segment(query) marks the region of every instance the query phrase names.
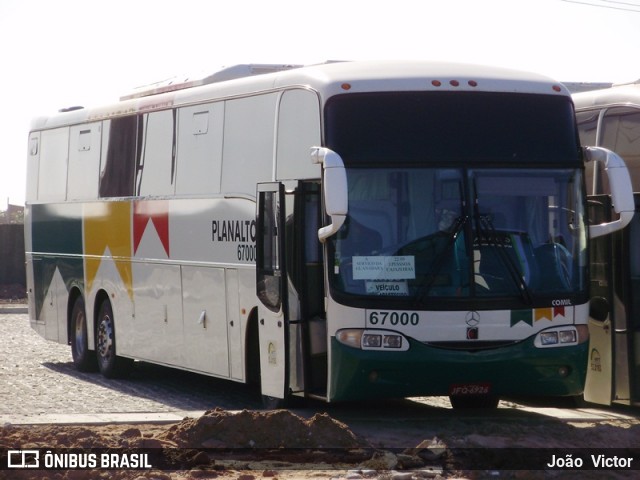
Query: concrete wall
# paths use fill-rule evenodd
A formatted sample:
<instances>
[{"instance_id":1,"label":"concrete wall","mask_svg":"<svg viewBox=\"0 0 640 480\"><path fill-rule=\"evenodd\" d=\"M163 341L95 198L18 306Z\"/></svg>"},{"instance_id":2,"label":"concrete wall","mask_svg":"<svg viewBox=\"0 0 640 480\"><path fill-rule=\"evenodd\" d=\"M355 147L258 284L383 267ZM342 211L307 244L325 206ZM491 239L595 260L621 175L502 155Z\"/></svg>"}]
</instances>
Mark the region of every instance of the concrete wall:
<instances>
[{"instance_id":1,"label":"concrete wall","mask_svg":"<svg viewBox=\"0 0 640 480\"><path fill-rule=\"evenodd\" d=\"M6 285L17 284L22 286L26 286L25 258L24 233L24 225L20 224L0 224L0 285Z\"/></svg>"}]
</instances>

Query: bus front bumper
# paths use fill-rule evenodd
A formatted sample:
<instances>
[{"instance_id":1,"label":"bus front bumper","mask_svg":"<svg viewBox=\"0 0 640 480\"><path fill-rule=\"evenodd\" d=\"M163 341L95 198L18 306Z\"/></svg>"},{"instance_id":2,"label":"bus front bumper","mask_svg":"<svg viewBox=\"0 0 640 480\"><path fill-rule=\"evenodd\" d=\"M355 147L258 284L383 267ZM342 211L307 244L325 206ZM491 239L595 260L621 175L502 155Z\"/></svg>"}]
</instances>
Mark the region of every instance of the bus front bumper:
<instances>
[{"instance_id":1,"label":"bus front bumper","mask_svg":"<svg viewBox=\"0 0 640 480\"><path fill-rule=\"evenodd\" d=\"M414 396L437 396L442 395L484 393L499 396L565 396L580 395L583 391L587 364L588 342L577 345L543 349L535 347L532 338L507 346L477 351L455 350L430 346L410 339L410 349L401 352L361 350L341 344L332 336L331 343L331 367L329 391L329 401L342 401L381 398L400 398Z\"/></svg>"}]
</instances>

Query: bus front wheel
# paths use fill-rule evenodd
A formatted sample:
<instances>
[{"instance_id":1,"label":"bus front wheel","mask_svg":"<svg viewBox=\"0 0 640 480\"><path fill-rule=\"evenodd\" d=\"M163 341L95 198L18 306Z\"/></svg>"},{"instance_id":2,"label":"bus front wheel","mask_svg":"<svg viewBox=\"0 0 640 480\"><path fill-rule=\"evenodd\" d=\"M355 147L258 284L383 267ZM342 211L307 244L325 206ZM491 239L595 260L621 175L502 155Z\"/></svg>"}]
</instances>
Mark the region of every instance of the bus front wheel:
<instances>
[{"instance_id":1,"label":"bus front wheel","mask_svg":"<svg viewBox=\"0 0 640 480\"><path fill-rule=\"evenodd\" d=\"M84 299L80 295L74 302L71 314L70 324L72 357L74 365L78 371L85 372L97 371L97 367L95 351L89 350L88 346L87 321Z\"/></svg>"},{"instance_id":2,"label":"bus front wheel","mask_svg":"<svg viewBox=\"0 0 640 480\"><path fill-rule=\"evenodd\" d=\"M128 358L124 358L117 355L116 348L116 344L115 325L112 306L108 300L104 300L100 306L96 331L96 353L100 372L107 378L122 378L128 376L131 370L133 364L133 360Z\"/></svg>"}]
</instances>

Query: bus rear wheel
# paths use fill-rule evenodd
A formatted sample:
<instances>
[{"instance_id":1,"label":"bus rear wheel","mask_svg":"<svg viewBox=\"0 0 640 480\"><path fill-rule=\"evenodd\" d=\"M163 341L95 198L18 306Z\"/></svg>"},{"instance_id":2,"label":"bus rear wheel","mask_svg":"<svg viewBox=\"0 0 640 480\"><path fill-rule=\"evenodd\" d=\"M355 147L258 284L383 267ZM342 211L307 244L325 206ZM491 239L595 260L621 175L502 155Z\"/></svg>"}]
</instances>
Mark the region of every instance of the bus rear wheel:
<instances>
[{"instance_id":1,"label":"bus rear wheel","mask_svg":"<svg viewBox=\"0 0 640 480\"><path fill-rule=\"evenodd\" d=\"M451 405L455 409L493 409L497 408L499 401L499 397L492 395L451 395L449 397Z\"/></svg>"},{"instance_id":2,"label":"bus rear wheel","mask_svg":"<svg viewBox=\"0 0 640 480\"><path fill-rule=\"evenodd\" d=\"M96 353L100 372L107 378L124 378L130 374L133 364L133 360L128 358L124 358L117 355L116 348L115 324L112 306L108 300L104 300L100 306L96 331Z\"/></svg>"},{"instance_id":3,"label":"bus rear wheel","mask_svg":"<svg viewBox=\"0 0 640 480\"><path fill-rule=\"evenodd\" d=\"M80 295L74 302L71 314L70 324L72 357L74 365L78 371L85 372L97 371L97 367L95 351L89 350L88 345L88 333L87 320L85 308L85 304L83 299Z\"/></svg>"}]
</instances>

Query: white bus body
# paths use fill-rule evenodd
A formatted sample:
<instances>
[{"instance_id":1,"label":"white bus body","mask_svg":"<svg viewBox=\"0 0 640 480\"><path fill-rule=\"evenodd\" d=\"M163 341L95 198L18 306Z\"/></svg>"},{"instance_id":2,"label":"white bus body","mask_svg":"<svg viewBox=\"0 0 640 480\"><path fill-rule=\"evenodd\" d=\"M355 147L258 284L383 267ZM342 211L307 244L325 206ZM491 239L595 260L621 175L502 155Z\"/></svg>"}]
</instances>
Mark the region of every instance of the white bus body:
<instances>
[{"instance_id":1,"label":"white bus body","mask_svg":"<svg viewBox=\"0 0 640 480\"><path fill-rule=\"evenodd\" d=\"M609 236L596 239L591 247L592 279L592 310L589 322L591 336L587 374L584 397L587 401L608 405L612 403L635 405L640 404L640 373L638 360L640 352L640 251L640 224L637 214L628 227ZM636 211L640 206L640 81L632 84L614 86L610 88L582 93L574 95L579 130L582 142L603 147L614 151L622 157L628 166L635 199ZM611 198L611 190L600 170L589 169L587 177L587 186L593 218L603 221L611 218L610 209L615 200Z\"/></svg>"},{"instance_id":2,"label":"white bus body","mask_svg":"<svg viewBox=\"0 0 640 480\"><path fill-rule=\"evenodd\" d=\"M502 394L573 395L582 393L587 348L588 272L582 151L578 144L571 97L565 87L544 77L512 71L442 63L344 62L305 67L253 65L238 66L205 78L157 84L127 95L119 103L96 108L77 108L34 120L29 138L26 232L29 308L32 327L45 338L70 345L78 369L98 368L108 377L126 374L134 358L242 382L259 382L263 396L278 403L293 395L336 400L449 394L456 405L495 405ZM616 208L624 221L590 227L593 236L623 227L629 219L624 163L608 152L593 152L621 172L610 182L623 200Z\"/></svg>"}]
</instances>

